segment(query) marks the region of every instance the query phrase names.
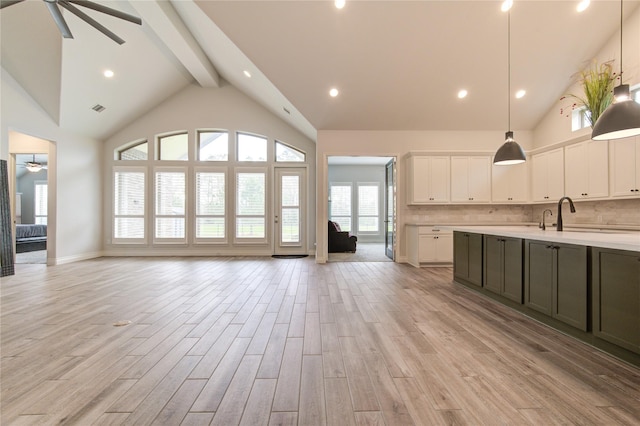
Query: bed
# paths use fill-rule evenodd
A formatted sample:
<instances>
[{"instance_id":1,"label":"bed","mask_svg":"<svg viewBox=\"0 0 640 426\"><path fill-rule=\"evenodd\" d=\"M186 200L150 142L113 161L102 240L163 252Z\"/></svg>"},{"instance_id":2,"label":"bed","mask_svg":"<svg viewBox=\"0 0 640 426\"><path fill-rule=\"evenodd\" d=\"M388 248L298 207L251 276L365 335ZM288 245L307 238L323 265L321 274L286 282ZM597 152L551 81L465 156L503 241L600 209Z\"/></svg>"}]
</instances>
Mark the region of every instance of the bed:
<instances>
[{"instance_id":1,"label":"bed","mask_svg":"<svg viewBox=\"0 0 640 426\"><path fill-rule=\"evenodd\" d=\"M16 253L21 253L40 250L46 250L47 234L47 225L39 224L16 224Z\"/></svg>"}]
</instances>

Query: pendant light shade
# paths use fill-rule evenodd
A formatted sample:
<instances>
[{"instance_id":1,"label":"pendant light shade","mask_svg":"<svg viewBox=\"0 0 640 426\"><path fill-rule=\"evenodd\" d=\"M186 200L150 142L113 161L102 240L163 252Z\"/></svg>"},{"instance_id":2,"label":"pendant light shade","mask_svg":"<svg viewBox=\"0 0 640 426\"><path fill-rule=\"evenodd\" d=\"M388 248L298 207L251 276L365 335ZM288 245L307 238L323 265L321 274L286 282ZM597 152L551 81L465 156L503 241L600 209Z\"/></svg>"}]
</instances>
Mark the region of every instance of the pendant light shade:
<instances>
[{"instance_id":1,"label":"pendant light shade","mask_svg":"<svg viewBox=\"0 0 640 426\"><path fill-rule=\"evenodd\" d=\"M630 94L629 85L623 84L621 79L621 84L614 88L614 101L600 116L593 127L592 134L592 140L607 140L625 138L640 135L640 104L631 99ZM623 39L622 35L623 23L623 1L620 1L620 78L622 79L623 72L622 67L622 49Z\"/></svg>"},{"instance_id":2,"label":"pendant light shade","mask_svg":"<svg viewBox=\"0 0 640 426\"><path fill-rule=\"evenodd\" d=\"M510 67L510 11L508 8L508 125L509 129L505 134L505 141L495 154L493 163L496 165L512 165L522 163L526 161L526 156L521 146L514 140L513 133L510 129L510 104L511 100Z\"/></svg>"},{"instance_id":3,"label":"pendant light shade","mask_svg":"<svg viewBox=\"0 0 640 426\"><path fill-rule=\"evenodd\" d=\"M499 148L494 157L494 165L512 165L522 163L526 161L526 156L522 148L513 138L513 131L508 131L505 135L505 143Z\"/></svg>"},{"instance_id":4,"label":"pendant light shade","mask_svg":"<svg viewBox=\"0 0 640 426\"><path fill-rule=\"evenodd\" d=\"M602 114L598 119L593 128L592 135L592 140L606 140L630 137L640 135L640 104L631 99L629 89L629 85L621 84L614 89L614 97L621 100L614 101Z\"/></svg>"}]
</instances>

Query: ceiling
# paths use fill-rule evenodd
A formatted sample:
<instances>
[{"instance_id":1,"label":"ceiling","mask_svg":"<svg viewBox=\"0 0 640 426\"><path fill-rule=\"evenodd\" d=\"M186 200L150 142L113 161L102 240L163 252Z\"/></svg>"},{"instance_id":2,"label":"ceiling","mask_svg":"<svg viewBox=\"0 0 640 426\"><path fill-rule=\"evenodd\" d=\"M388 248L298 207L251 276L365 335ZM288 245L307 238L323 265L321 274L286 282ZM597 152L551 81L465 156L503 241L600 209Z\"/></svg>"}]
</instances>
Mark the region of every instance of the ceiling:
<instances>
[{"instance_id":1,"label":"ceiling","mask_svg":"<svg viewBox=\"0 0 640 426\"><path fill-rule=\"evenodd\" d=\"M331 1L213 1L209 0L131 1L97 1L105 5L143 18L142 27L91 10L86 13L127 41L120 46L71 14L63 13L75 38L63 40L42 0L28 0L0 11L2 66L62 128L98 139L105 139L190 84L213 87L231 83L315 141L317 130L506 130L508 118L508 15L500 11L501 1L347 1L345 9L337 10ZM619 29L620 4L615 1L595 1L580 15L575 9L578 1L553 1L517 0L511 12L511 90L527 89L525 98L511 100L511 129L532 130L570 86L572 76L590 60ZM624 1L626 17L640 5L639 0ZM462 101L455 95L462 87L470 92ZM116 73L110 80L101 75L107 67ZM335 99L327 94L333 86L341 92ZM100 114L91 109L96 103L106 107Z\"/></svg>"}]
</instances>

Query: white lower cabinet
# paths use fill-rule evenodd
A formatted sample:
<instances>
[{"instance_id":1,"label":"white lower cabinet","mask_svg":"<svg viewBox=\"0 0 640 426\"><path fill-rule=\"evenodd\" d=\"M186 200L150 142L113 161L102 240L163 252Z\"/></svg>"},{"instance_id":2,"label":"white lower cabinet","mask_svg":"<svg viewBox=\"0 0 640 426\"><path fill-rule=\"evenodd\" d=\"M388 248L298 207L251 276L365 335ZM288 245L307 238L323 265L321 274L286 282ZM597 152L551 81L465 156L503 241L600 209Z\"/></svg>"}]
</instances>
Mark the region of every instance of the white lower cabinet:
<instances>
[{"instance_id":1,"label":"white lower cabinet","mask_svg":"<svg viewBox=\"0 0 640 426\"><path fill-rule=\"evenodd\" d=\"M424 265L450 265L453 261L453 235L452 231L443 230L436 226L431 226L407 225L408 257L408 263L416 267Z\"/></svg>"}]
</instances>

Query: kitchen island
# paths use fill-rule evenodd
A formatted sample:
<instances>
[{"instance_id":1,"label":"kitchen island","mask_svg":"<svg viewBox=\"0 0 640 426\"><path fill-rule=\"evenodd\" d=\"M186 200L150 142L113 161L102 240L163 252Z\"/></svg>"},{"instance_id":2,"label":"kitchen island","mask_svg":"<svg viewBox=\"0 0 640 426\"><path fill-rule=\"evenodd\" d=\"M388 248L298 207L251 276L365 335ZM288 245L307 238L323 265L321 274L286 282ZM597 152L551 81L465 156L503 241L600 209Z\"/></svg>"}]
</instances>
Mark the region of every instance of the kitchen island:
<instances>
[{"instance_id":1,"label":"kitchen island","mask_svg":"<svg viewBox=\"0 0 640 426\"><path fill-rule=\"evenodd\" d=\"M640 232L631 230L574 228L558 231L554 228L540 229L536 226L463 226L449 226L454 235L454 280L542 322L634 364L640 366Z\"/></svg>"}]
</instances>

